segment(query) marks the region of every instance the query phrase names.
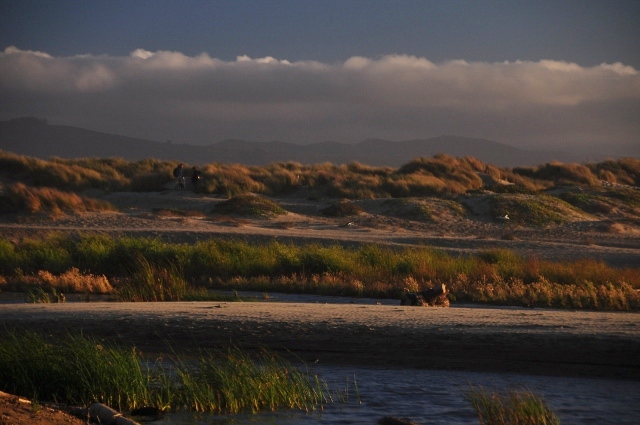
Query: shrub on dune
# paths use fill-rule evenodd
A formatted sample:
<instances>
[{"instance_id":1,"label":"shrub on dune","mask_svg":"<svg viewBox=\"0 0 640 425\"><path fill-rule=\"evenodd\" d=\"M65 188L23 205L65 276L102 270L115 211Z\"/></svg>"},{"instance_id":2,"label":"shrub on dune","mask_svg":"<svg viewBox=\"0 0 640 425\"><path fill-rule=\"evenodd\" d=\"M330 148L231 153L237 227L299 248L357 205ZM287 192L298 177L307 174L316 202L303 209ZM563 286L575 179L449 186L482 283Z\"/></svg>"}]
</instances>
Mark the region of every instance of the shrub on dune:
<instances>
[{"instance_id":1,"label":"shrub on dune","mask_svg":"<svg viewBox=\"0 0 640 425\"><path fill-rule=\"evenodd\" d=\"M268 217L286 214L286 211L279 205L275 202L260 196L249 194L245 194L233 197L228 200L216 205L213 212L218 213L245 216Z\"/></svg>"},{"instance_id":2,"label":"shrub on dune","mask_svg":"<svg viewBox=\"0 0 640 425\"><path fill-rule=\"evenodd\" d=\"M32 213L45 212L55 214L59 214L63 212L106 211L115 210L112 205L106 202L80 196L74 193L61 191L50 187L29 187L22 183L15 183L4 188L0 196L0 213L18 213L23 212Z\"/></svg>"}]
</instances>

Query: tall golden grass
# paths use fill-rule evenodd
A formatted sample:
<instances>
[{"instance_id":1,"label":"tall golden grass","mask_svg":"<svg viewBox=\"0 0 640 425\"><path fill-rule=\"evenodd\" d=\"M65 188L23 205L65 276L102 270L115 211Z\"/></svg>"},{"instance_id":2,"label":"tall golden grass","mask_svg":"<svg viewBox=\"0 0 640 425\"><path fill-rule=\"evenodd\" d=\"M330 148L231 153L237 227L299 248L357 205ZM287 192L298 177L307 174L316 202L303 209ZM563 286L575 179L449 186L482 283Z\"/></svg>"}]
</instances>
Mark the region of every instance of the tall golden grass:
<instances>
[{"instance_id":1,"label":"tall golden grass","mask_svg":"<svg viewBox=\"0 0 640 425\"><path fill-rule=\"evenodd\" d=\"M29 187L22 183L16 183L2 188L0 195L0 213L18 213L23 212L34 213L38 213L42 212L57 215L67 211L74 212L97 211L103 211L116 210L113 206L107 202L80 196L71 192L65 192L49 187Z\"/></svg>"},{"instance_id":2,"label":"tall golden grass","mask_svg":"<svg viewBox=\"0 0 640 425\"><path fill-rule=\"evenodd\" d=\"M0 278L0 290L9 291L22 291L26 288L38 288L49 292L53 290L63 293L96 294L111 294L114 289L106 276L83 273L77 268L73 267L68 270L58 275L56 275L46 270L40 270L34 275L29 275L19 274L5 278Z\"/></svg>"},{"instance_id":3,"label":"tall golden grass","mask_svg":"<svg viewBox=\"0 0 640 425\"><path fill-rule=\"evenodd\" d=\"M507 181L525 190L534 192L560 185L577 185L597 187L602 180L612 183L640 186L640 159L628 158L585 164L567 164L555 162L532 167L499 168L471 157L457 158L440 154L431 158L423 157L412 160L398 168L369 166L356 162L340 165L325 163L306 165L293 162L272 163L264 167L214 163L202 165L202 182L197 190L207 193L223 194L230 197L251 192L277 196L303 188L309 188L324 196L350 199L457 195L482 188L482 182L477 173L487 173L495 179ZM90 188L112 191L161 191L173 180L172 171L178 162L149 159L131 162L118 158L53 159L46 161L0 151L0 177L7 182L18 181L30 186L54 188L67 191L77 191Z\"/></svg>"}]
</instances>

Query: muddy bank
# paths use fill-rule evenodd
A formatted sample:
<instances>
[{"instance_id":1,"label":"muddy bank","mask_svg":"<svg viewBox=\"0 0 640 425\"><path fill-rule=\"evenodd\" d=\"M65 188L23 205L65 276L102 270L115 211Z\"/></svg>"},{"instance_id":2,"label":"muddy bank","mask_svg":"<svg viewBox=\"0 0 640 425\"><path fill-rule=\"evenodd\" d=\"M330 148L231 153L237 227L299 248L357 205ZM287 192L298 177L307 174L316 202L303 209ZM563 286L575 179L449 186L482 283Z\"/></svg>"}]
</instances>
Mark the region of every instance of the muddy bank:
<instances>
[{"instance_id":1,"label":"muddy bank","mask_svg":"<svg viewBox=\"0 0 640 425\"><path fill-rule=\"evenodd\" d=\"M219 303L215 302L135 303L97 302L40 305L14 304L0 306L0 322L5 329L29 329L61 335L76 331L103 340L135 345L149 356L173 350L180 353L234 346L249 350L265 347L306 362L398 368L422 368L611 378L640 380L640 314L560 311L539 309L458 307L448 308L407 307L398 305L378 305L260 302Z\"/></svg>"}]
</instances>

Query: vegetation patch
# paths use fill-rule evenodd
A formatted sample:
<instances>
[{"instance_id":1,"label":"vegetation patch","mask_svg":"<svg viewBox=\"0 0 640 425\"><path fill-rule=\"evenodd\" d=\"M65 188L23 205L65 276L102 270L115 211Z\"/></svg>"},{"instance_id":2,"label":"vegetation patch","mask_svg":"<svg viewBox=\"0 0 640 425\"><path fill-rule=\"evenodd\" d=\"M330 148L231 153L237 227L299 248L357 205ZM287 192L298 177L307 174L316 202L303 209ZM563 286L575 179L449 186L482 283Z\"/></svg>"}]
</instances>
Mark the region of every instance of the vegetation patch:
<instances>
[{"instance_id":1,"label":"vegetation patch","mask_svg":"<svg viewBox=\"0 0 640 425\"><path fill-rule=\"evenodd\" d=\"M607 160L603 162L586 164L591 171L598 178L609 183L620 184L634 186L640 186L640 159L636 158L622 158L618 160Z\"/></svg>"},{"instance_id":2,"label":"vegetation patch","mask_svg":"<svg viewBox=\"0 0 640 425\"><path fill-rule=\"evenodd\" d=\"M564 185L599 187L603 181L610 185L640 186L640 159L626 158L591 164L565 164L556 162L534 167L499 168L470 157L460 158L440 154L430 158L417 158L398 168L367 166L356 162L344 165L334 165L329 163L305 165L293 162L274 163L264 167L211 163L201 167L202 179L196 191L203 193L223 194L230 197L250 193L260 193L275 196L291 193L303 189L326 197L355 199L433 196L449 196L480 190L484 185L477 173L484 173L494 179L511 183L491 188L499 192L535 193L541 190ZM8 182L20 182L32 187L49 187L64 191L78 191L91 188L109 191L162 191L176 179L171 174L178 162L149 159L132 162L117 158L54 159L47 161L0 151L0 178ZM187 170L192 166L185 163Z\"/></svg>"},{"instance_id":3,"label":"vegetation patch","mask_svg":"<svg viewBox=\"0 0 640 425\"><path fill-rule=\"evenodd\" d=\"M149 362L138 350L119 346L109 346L81 335L71 335L64 339L47 339L33 332L9 332L5 331L0 340L0 390L42 401L51 401L72 405L88 405L98 401L123 412L140 407L154 407L164 411L189 410L207 412L227 413L273 411L282 408L311 410L332 400L328 386L315 375L302 372L275 354L263 350L255 359L237 349L220 352L204 352L198 358L185 360L176 357L162 358Z\"/></svg>"},{"instance_id":4,"label":"vegetation patch","mask_svg":"<svg viewBox=\"0 0 640 425\"><path fill-rule=\"evenodd\" d=\"M433 218L432 212L427 204L415 198L395 198L393 199L385 200L382 205L386 208L386 214L397 217L421 221L431 221Z\"/></svg>"},{"instance_id":5,"label":"vegetation patch","mask_svg":"<svg viewBox=\"0 0 640 425\"><path fill-rule=\"evenodd\" d=\"M196 210L185 210L168 208L156 208L152 210L157 216L162 217L198 217L196 218L206 217L206 214L204 212Z\"/></svg>"},{"instance_id":6,"label":"vegetation patch","mask_svg":"<svg viewBox=\"0 0 640 425\"><path fill-rule=\"evenodd\" d=\"M74 193L61 191L50 187L31 187L21 183L16 183L4 187L0 186L0 213L7 213L12 214L27 213L31 214L40 213L46 213L56 215L66 212L109 211L114 211L116 208L107 202L80 196Z\"/></svg>"},{"instance_id":7,"label":"vegetation patch","mask_svg":"<svg viewBox=\"0 0 640 425\"><path fill-rule=\"evenodd\" d=\"M509 216L509 222L523 225L534 226L541 226L549 224L561 224L570 221L575 217L579 217L584 214L568 203L551 196L545 195L530 196L526 195L508 195L503 194L494 196L490 200L490 206L492 217L498 217Z\"/></svg>"},{"instance_id":8,"label":"vegetation patch","mask_svg":"<svg viewBox=\"0 0 640 425\"><path fill-rule=\"evenodd\" d=\"M640 190L636 189L626 188L618 188L620 189L606 190L605 196L613 200L619 201L625 206L629 206L633 208L636 208L640 206Z\"/></svg>"},{"instance_id":9,"label":"vegetation patch","mask_svg":"<svg viewBox=\"0 0 640 425\"><path fill-rule=\"evenodd\" d=\"M505 185L500 184L487 187L487 191L488 190L495 193L520 194L526 194L530 195L538 193L537 192L529 187L518 184Z\"/></svg>"},{"instance_id":10,"label":"vegetation patch","mask_svg":"<svg viewBox=\"0 0 640 425\"><path fill-rule=\"evenodd\" d=\"M476 303L604 310L640 310L640 268L617 269L595 260L564 262L541 261L536 258L523 258L508 250L489 251L474 255L454 256L426 247L409 247L401 249L375 244L346 248L338 244L329 246L317 244L295 245L275 241L257 244L241 240L212 239L191 244L175 244L156 239L124 237L115 238L104 235L53 236L40 240L12 242L0 237L0 288L20 288L15 284L44 270L57 276L74 267L94 276L107 276L117 296L131 300L174 300L201 299L217 289L247 289L262 292L276 291L330 295L348 295L387 298L399 298L410 281L416 292L444 283L450 290L451 301ZM23 286L25 291L34 286Z\"/></svg>"},{"instance_id":11,"label":"vegetation patch","mask_svg":"<svg viewBox=\"0 0 640 425\"><path fill-rule=\"evenodd\" d=\"M566 191L558 196L559 198L580 209L591 214L601 214L605 215L611 213L614 208L612 200L608 199L607 197L597 193L589 193L582 191Z\"/></svg>"},{"instance_id":12,"label":"vegetation patch","mask_svg":"<svg viewBox=\"0 0 640 425\"><path fill-rule=\"evenodd\" d=\"M347 200L343 200L339 202L334 204L333 204L328 207L321 210L321 213L326 216L333 217L345 217L350 216L357 215L363 212L361 207Z\"/></svg>"},{"instance_id":13,"label":"vegetation patch","mask_svg":"<svg viewBox=\"0 0 640 425\"><path fill-rule=\"evenodd\" d=\"M466 215L466 210L461 204L454 200L429 197L430 198L398 198L386 200L381 205L386 208L386 214L395 217L421 221L429 221L448 220L454 217L462 217Z\"/></svg>"},{"instance_id":14,"label":"vegetation patch","mask_svg":"<svg viewBox=\"0 0 640 425\"><path fill-rule=\"evenodd\" d=\"M471 388L466 397L476 411L481 425L513 425L517 424L538 425L560 425L560 421L556 415L547 405L543 397L525 389L508 391L507 393L489 392L481 386Z\"/></svg>"},{"instance_id":15,"label":"vegetation patch","mask_svg":"<svg viewBox=\"0 0 640 425\"><path fill-rule=\"evenodd\" d=\"M249 194L236 196L215 206L213 213L234 215L260 217L271 217L285 214L288 212L278 204L263 197Z\"/></svg>"}]
</instances>

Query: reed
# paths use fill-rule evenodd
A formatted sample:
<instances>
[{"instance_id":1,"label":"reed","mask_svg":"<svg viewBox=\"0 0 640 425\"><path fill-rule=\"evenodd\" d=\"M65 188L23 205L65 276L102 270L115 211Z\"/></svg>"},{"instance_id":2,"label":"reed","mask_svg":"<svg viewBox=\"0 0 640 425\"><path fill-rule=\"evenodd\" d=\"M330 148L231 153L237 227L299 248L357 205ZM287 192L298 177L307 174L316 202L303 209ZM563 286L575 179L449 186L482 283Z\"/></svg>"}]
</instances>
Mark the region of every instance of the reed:
<instances>
[{"instance_id":1,"label":"reed","mask_svg":"<svg viewBox=\"0 0 640 425\"><path fill-rule=\"evenodd\" d=\"M189 288L185 279L182 273L176 265L172 264L164 267L150 263L144 256L138 255L136 263L136 267L130 278L126 278L124 283L117 288L116 292L117 298L121 301L148 302L171 301L177 301L184 300L190 292L195 292L195 288Z\"/></svg>"},{"instance_id":2,"label":"reed","mask_svg":"<svg viewBox=\"0 0 640 425\"><path fill-rule=\"evenodd\" d=\"M512 390L504 394L496 392L489 393L483 386L471 387L466 397L476 411L481 424L486 425L560 425L560 421L556 415L547 405L544 398L528 390Z\"/></svg>"},{"instance_id":3,"label":"reed","mask_svg":"<svg viewBox=\"0 0 640 425\"><path fill-rule=\"evenodd\" d=\"M62 291L100 293L101 276L105 276L120 297L129 300L151 300L206 299L205 289L241 289L397 298L410 286L420 291L444 283L450 290L451 301L511 305L529 305L549 307L618 310L639 310L640 303L640 268L619 269L594 260L554 262L522 257L509 250L494 250L471 255L454 256L426 247L399 248L375 244L366 244L349 248L341 245L297 244L274 241L259 244L241 240L212 239L191 244L175 244L158 239L88 235L63 236L55 235L39 239L27 239L17 242L0 238L0 288L30 288L30 282L43 281L45 290L54 287Z\"/></svg>"},{"instance_id":4,"label":"reed","mask_svg":"<svg viewBox=\"0 0 640 425\"><path fill-rule=\"evenodd\" d=\"M94 402L103 403L119 410L128 410L140 407L156 407L162 410L188 410L225 413L252 412L285 408L311 410L331 401L329 388L319 377L300 370L274 353L263 351L253 358L237 348L222 352L206 352L195 358L179 358L175 355L149 363L137 349L102 344L88 337L71 335L63 339L51 340L30 332L5 332L0 341L0 390L42 401L52 401L74 405L87 405Z\"/></svg>"},{"instance_id":5,"label":"reed","mask_svg":"<svg viewBox=\"0 0 640 425\"><path fill-rule=\"evenodd\" d=\"M245 353L238 349L232 348L225 352L205 353L195 361L177 362L173 365L179 380L179 404L190 410L237 413L243 411L274 411L280 408L299 409L308 410L317 405L327 403L329 399L327 386L316 376L311 376L293 367L289 362L270 352L262 350L259 362L255 361Z\"/></svg>"},{"instance_id":6,"label":"reed","mask_svg":"<svg viewBox=\"0 0 640 425\"><path fill-rule=\"evenodd\" d=\"M128 409L153 403L150 387L152 377L149 370L145 370L136 351L122 348L107 347L85 337L69 335L66 339L52 342L35 333L34 332L4 333L0 343L0 382L4 391L43 401L52 401L76 405L87 405L92 402L101 402L118 409Z\"/></svg>"}]
</instances>

